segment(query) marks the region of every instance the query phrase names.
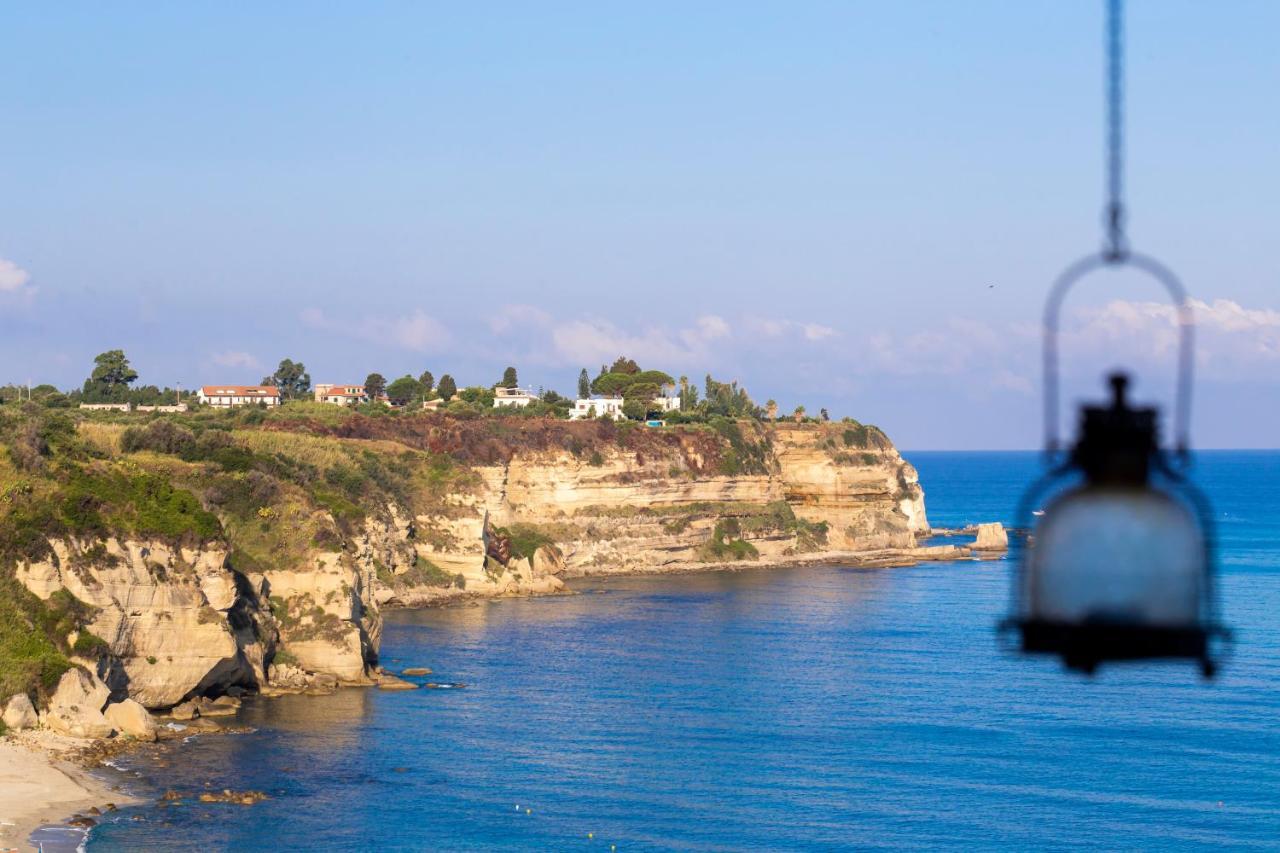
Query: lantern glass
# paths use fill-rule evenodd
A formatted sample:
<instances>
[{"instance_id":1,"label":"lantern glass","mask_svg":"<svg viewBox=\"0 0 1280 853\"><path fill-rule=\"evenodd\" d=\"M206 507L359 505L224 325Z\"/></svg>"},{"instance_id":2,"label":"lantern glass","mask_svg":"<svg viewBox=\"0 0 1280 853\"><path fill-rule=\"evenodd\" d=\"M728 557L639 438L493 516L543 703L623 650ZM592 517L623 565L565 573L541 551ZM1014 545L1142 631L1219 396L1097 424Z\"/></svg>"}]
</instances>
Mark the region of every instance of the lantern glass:
<instances>
[{"instance_id":1,"label":"lantern glass","mask_svg":"<svg viewBox=\"0 0 1280 853\"><path fill-rule=\"evenodd\" d=\"M1201 526L1183 503L1154 488L1085 486L1066 492L1048 506L1036 532L1023 589L1025 617L1038 622L1123 625L1129 627L1194 628L1200 623L1205 601L1208 553Z\"/></svg>"}]
</instances>

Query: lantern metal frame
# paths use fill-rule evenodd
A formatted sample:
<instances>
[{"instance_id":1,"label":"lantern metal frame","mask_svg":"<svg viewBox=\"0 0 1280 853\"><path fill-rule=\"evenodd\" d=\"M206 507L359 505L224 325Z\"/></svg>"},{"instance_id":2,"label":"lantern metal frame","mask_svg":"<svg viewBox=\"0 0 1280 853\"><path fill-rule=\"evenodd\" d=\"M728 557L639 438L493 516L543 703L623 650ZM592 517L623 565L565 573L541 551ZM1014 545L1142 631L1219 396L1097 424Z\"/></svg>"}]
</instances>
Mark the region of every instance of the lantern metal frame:
<instances>
[{"instance_id":1,"label":"lantern metal frame","mask_svg":"<svg viewBox=\"0 0 1280 853\"><path fill-rule=\"evenodd\" d=\"M1044 313L1043 364L1044 375L1045 459L1050 469L1031 485L1018 504L1015 523L1018 530L1032 531L1035 507L1056 486L1064 486L1079 470L1070 457L1063 457L1059 439L1059 331L1061 307L1072 287L1098 270L1129 266L1152 277L1167 291L1175 307L1180 330L1174 420L1173 465L1169 451L1156 445L1150 460L1154 483L1170 496L1181 500L1201 529L1205 553L1198 617L1195 625L1168 629L1153 642L1144 642L1153 629L1119 625L1057 626L1030 618L1029 605L1030 562L1034 552L1034 532L1029 533L1014 571L1010 616L1000 624L1003 635L1019 634L1018 650L1028 654L1060 655L1067 667L1091 674L1103 661L1159 658L1196 658L1206 679L1214 676L1220 664L1215 639L1229 639L1229 632L1220 624L1216 579L1217 558L1215 525L1207 496L1185 476L1190 466L1189 422L1194 346L1194 316L1184 286L1171 270L1148 256L1113 250L1083 257L1061 273L1050 290Z\"/></svg>"}]
</instances>

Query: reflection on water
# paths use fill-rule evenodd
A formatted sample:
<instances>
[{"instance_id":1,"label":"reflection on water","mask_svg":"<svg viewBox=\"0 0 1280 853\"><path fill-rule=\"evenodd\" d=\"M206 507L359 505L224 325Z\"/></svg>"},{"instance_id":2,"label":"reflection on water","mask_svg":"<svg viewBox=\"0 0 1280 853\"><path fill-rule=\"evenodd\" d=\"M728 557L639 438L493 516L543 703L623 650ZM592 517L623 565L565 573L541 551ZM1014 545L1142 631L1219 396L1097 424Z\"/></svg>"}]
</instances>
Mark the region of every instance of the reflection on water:
<instances>
[{"instance_id":1,"label":"reflection on water","mask_svg":"<svg viewBox=\"0 0 1280 853\"><path fill-rule=\"evenodd\" d=\"M1227 556L1265 552L1266 560L1232 567L1223 581L1225 611L1242 639L1219 682L1206 686L1190 666L1152 665L1106 669L1094 680L1063 673L1054 661L1017 659L999 652L992 631L1008 603L1008 563L954 563L864 572L825 567L581 581L573 595L388 615L382 650L390 667L431 666L433 680L466 682L466 690L388 692L361 690L247 703L241 720L260 729L252 735L201 738L181 749L165 744L128 760L161 790L233 787L265 789L273 798L259 805L126 808L93 833L90 849L554 849L603 847L693 850L831 848L1143 848L1274 847L1280 835L1280 619L1280 573L1275 572L1280 488L1248 478L1269 468L1226 461L1206 474L1229 494L1219 506L1256 519L1223 526ZM966 459L965 489L983 466Z\"/></svg>"}]
</instances>

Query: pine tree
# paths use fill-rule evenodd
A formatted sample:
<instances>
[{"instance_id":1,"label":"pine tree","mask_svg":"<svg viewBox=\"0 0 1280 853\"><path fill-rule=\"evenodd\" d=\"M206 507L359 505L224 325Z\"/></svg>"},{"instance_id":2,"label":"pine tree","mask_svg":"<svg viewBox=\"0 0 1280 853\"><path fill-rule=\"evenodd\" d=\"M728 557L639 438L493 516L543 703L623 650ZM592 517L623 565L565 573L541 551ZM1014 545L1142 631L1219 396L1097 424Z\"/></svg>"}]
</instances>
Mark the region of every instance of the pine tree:
<instances>
[{"instance_id":1,"label":"pine tree","mask_svg":"<svg viewBox=\"0 0 1280 853\"><path fill-rule=\"evenodd\" d=\"M440 379L436 389L441 399L447 402L456 395L457 391L456 383L452 376L448 374L443 374Z\"/></svg>"}]
</instances>

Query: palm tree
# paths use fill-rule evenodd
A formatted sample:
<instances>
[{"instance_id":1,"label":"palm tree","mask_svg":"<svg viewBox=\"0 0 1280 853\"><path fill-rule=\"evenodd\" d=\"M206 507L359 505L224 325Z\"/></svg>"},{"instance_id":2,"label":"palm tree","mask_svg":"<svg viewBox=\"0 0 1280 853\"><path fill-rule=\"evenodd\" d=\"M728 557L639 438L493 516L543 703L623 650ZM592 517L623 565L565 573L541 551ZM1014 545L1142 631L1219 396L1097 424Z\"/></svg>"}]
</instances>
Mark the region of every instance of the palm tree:
<instances>
[{"instance_id":1,"label":"palm tree","mask_svg":"<svg viewBox=\"0 0 1280 853\"><path fill-rule=\"evenodd\" d=\"M802 422L804 418L806 409L803 405L800 405L795 408L793 415L794 420L798 424Z\"/></svg>"},{"instance_id":2,"label":"palm tree","mask_svg":"<svg viewBox=\"0 0 1280 853\"><path fill-rule=\"evenodd\" d=\"M767 416L771 422L776 422L778 411L778 405L776 401L772 399L769 399L766 404L766 408Z\"/></svg>"}]
</instances>

